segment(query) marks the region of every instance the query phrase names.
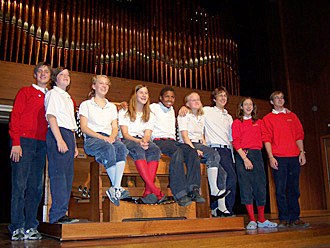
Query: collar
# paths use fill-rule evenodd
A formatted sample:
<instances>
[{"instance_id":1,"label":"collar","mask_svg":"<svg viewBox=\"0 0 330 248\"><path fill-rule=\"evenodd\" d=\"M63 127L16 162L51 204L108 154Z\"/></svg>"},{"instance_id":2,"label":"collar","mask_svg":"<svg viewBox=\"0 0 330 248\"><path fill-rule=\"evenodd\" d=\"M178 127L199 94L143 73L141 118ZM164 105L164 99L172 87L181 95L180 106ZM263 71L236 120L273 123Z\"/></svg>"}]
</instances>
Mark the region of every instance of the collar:
<instances>
[{"instance_id":1,"label":"collar","mask_svg":"<svg viewBox=\"0 0 330 248\"><path fill-rule=\"evenodd\" d=\"M48 90L47 88L43 88L39 86L36 84L32 84L32 88L33 87L38 90L43 92L45 95Z\"/></svg>"},{"instance_id":2,"label":"collar","mask_svg":"<svg viewBox=\"0 0 330 248\"><path fill-rule=\"evenodd\" d=\"M252 116L248 117L243 116L243 118L244 120L248 120L252 118Z\"/></svg>"},{"instance_id":3,"label":"collar","mask_svg":"<svg viewBox=\"0 0 330 248\"><path fill-rule=\"evenodd\" d=\"M212 107L217 111L224 115L228 114L228 112L225 108L223 111L216 107L216 106Z\"/></svg>"},{"instance_id":4,"label":"collar","mask_svg":"<svg viewBox=\"0 0 330 248\"><path fill-rule=\"evenodd\" d=\"M276 111L274 108L272 111L273 114L277 114L282 113L286 114L287 112L286 113L286 108L282 108L284 109L281 111Z\"/></svg>"},{"instance_id":5,"label":"collar","mask_svg":"<svg viewBox=\"0 0 330 248\"><path fill-rule=\"evenodd\" d=\"M54 86L53 89L59 93L66 95L68 95L68 93L62 89L56 86Z\"/></svg>"},{"instance_id":6,"label":"collar","mask_svg":"<svg viewBox=\"0 0 330 248\"><path fill-rule=\"evenodd\" d=\"M91 99L92 104L98 107L100 107L95 101L93 96ZM103 108L103 109L109 107L109 102L105 97L106 104Z\"/></svg>"},{"instance_id":7,"label":"collar","mask_svg":"<svg viewBox=\"0 0 330 248\"><path fill-rule=\"evenodd\" d=\"M163 102L159 102L159 104L162 110L166 113L172 110L173 110L173 106L172 106L169 108L168 108L161 103Z\"/></svg>"}]
</instances>

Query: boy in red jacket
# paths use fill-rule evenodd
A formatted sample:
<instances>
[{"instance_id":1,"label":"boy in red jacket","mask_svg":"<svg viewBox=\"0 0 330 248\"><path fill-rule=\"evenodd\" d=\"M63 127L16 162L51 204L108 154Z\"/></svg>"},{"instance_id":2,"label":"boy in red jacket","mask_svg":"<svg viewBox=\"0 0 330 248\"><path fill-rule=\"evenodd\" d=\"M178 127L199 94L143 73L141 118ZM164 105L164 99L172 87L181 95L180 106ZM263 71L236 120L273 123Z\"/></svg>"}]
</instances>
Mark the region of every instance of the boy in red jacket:
<instances>
[{"instance_id":1,"label":"boy in red jacket","mask_svg":"<svg viewBox=\"0 0 330 248\"><path fill-rule=\"evenodd\" d=\"M11 216L11 223L8 229L12 232L12 241L27 239L34 240L41 239L41 235L37 230L38 222L36 218L38 207L42 198L43 188L43 176L46 159L46 146L47 122L45 116L44 98L47 90L46 88L50 80L51 66L42 61L34 68L34 76L37 82L28 87L24 87L20 89L16 97L11 116L9 127L11 151L12 183Z\"/></svg>"},{"instance_id":2,"label":"boy in red jacket","mask_svg":"<svg viewBox=\"0 0 330 248\"><path fill-rule=\"evenodd\" d=\"M284 94L280 91L274 91L270 97L270 102L274 107L271 113L270 113L263 118L262 133L262 138L269 158L269 162L272 169L276 191L276 198L279 214L279 223L278 227L282 228L290 226L295 227L301 227L308 226L310 225L299 219L300 213L299 199L300 195L299 186L300 167L305 164L306 160L303 142L304 137L304 133L302 125L297 116L293 112L288 113L284 106Z\"/></svg>"}]
</instances>

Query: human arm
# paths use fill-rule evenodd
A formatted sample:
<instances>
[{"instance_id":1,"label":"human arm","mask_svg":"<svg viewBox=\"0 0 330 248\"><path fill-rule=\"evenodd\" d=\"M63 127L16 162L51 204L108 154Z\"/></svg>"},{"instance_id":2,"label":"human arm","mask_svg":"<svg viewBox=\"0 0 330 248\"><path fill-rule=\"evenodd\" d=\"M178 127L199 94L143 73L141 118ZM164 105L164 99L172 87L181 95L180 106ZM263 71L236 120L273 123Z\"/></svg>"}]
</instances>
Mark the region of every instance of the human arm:
<instances>
[{"instance_id":1,"label":"human arm","mask_svg":"<svg viewBox=\"0 0 330 248\"><path fill-rule=\"evenodd\" d=\"M189 110L186 106L182 106L179 111L179 116L181 117L185 117L189 111Z\"/></svg>"},{"instance_id":2,"label":"human arm","mask_svg":"<svg viewBox=\"0 0 330 248\"><path fill-rule=\"evenodd\" d=\"M270 142L265 142L264 145L265 143L265 148L267 152L269 160L270 165L273 169L278 170L278 163L276 159L274 157L272 153L272 147Z\"/></svg>"},{"instance_id":3,"label":"human arm","mask_svg":"<svg viewBox=\"0 0 330 248\"><path fill-rule=\"evenodd\" d=\"M299 158L299 162L301 166L305 165L306 163L306 158L304 149L303 140L297 140L296 143L300 151Z\"/></svg>"},{"instance_id":4,"label":"human arm","mask_svg":"<svg viewBox=\"0 0 330 248\"><path fill-rule=\"evenodd\" d=\"M63 139L63 138L60 132L58 125L57 120L55 116L50 114L47 114L47 117L50 128L57 142L58 151L62 153L66 153L69 149L68 149L67 145Z\"/></svg>"},{"instance_id":5,"label":"human arm","mask_svg":"<svg viewBox=\"0 0 330 248\"><path fill-rule=\"evenodd\" d=\"M188 131L186 130L182 130L184 131L180 131L182 139L183 140L185 144L187 144L194 149L196 149L196 150L198 154L198 156L203 156L203 152L195 148L195 147L192 143L188 136Z\"/></svg>"},{"instance_id":6,"label":"human arm","mask_svg":"<svg viewBox=\"0 0 330 248\"><path fill-rule=\"evenodd\" d=\"M242 148L239 148L237 151L240 156L242 159L244 163L245 169L247 170L251 170L253 169L253 165L252 163L247 156L247 155L243 150Z\"/></svg>"},{"instance_id":7,"label":"human arm","mask_svg":"<svg viewBox=\"0 0 330 248\"><path fill-rule=\"evenodd\" d=\"M100 139L102 139L107 142L112 143L110 138L106 136L104 136L102 134L95 132L87 126L88 120L88 118L82 115L80 115L80 127L82 132L88 136Z\"/></svg>"}]
</instances>

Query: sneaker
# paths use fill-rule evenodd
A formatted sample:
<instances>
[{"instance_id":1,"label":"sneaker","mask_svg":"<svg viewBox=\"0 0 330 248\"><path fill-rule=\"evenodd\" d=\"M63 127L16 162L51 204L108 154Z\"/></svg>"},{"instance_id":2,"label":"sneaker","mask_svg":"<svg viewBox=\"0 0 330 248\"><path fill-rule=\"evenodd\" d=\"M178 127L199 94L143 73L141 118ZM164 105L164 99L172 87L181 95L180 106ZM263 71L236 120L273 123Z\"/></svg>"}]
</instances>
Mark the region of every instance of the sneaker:
<instances>
[{"instance_id":1,"label":"sneaker","mask_svg":"<svg viewBox=\"0 0 330 248\"><path fill-rule=\"evenodd\" d=\"M278 228L287 228L288 226L288 222L285 220L284 220L280 221L280 223L278 224Z\"/></svg>"},{"instance_id":2,"label":"sneaker","mask_svg":"<svg viewBox=\"0 0 330 248\"><path fill-rule=\"evenodd\" d=\"M289 226L292 227L307 227L311 225L308 223L306 223L300 219L295 220L297 221L291 222L290 222Z\"/></svg>"},{"instance_id":3,"label":"sneaker","mask_svg":"<svg viewBox=\"0 0 330 248\"><path fill-rule=\"evenodd\" d=\"M119 200L125 199L125 198L129 197L130 194L129 191L126 190L122 187L121 187L118 189L115 190L119 190L121 195L120 194Z\"/></svg>"},{"instance_id":4,"label":"sneaker","mask_svg":"<svg viewBox=\"0 0 330 248\"><path fill-rule=\"evenodd\" d=\"M250 221L246 227L247 230L253 230L257 229L258 226L256 222L254 221Z\"/></svg>"},{"instance_id":5,"label":"sneaker","mask_svg":"<svg viewBox=\"0 0 330 248\"><path fill-rule=\"evenodd\" d=\"M66 215L62 217L55 222L55 224L67 224L76 223L80 221L78 219L70 218L70 217Z\"/></svg>"},{"instance_id":6,"label":"sneaker","mask_svg":"<svg viewBox=\"0 0 330 248\"><path fill-rule=\"evenodd\" d=\"M119 198L121 195L120 191L115 189L114 187L110 187L106 192L106 194L111 202L116 206L118 207L120 203L119 202Z\"/></svg>"},{"instance_id":7,"label":"sneaker","mask_svg":"<svg viewBox=\"0 0 330 248\"><path fill-rule=\"evenodd\" d=\"M261 228L265 228L263 227L269 228L273 228L277 227L277 223L269 221L270 220L267 220L263 222L259 222L258 220L258 227Z\"/></svg>"},{"instance_id":8,"label":"sneaker","mask_svg":"<svg viewBox=\"0 0 330 248\"><path fill-rule=\"evenodd\" d=\"M178 199L177 200L177 204L178 202L179 206L187 206L191 205L192 202L191 201L189 197L188 196L184 196Z\"/></svg>"},{"instance_id":9,"label":"sneaker","mask_svg":"<svg viewBox=\"0 0 330 248\"><path fill-rule=\"evenodd\" d=\"M158 199L156 195L152 193L150 194L149 194L146 196L142 198L141 199L144 204L154 204L158 203Z\"/></svg>"},{"instance_id":10,"label":"sneaker","mask_svg":"<svg viewBox=\"0 0 330 248\"><path fill-rule=\"evenodd\" d=\"M31 240L38 240L42 239L42 235L40 234L36 228L30 228L25 231L26 239Z\"/></svg>"},{"instance_id":11,"label":"sneaker","mask_svg":"<svg viewBox=\"0 0 330 248\"><path fill-rule=\"evenodd\" d=\"M26 234L25 236L24 228L19 228L15 230L14 231L12 234L11 240L14 241L18 241L26 239Z\"/></svg>"},{"instance_id":12,"label":"sneaker","mask_svg":"<svg viewBox=\"0 0 330 248\"><path fill-rule=\"evenodd\" d=\"M194 187L192 191L191 191L186 195L192 200L190 201L194 201L198 203L205 203L205 199L202 197L201 196L199 192L199 189L196 187Z\"/></svg>"}]
</instances>

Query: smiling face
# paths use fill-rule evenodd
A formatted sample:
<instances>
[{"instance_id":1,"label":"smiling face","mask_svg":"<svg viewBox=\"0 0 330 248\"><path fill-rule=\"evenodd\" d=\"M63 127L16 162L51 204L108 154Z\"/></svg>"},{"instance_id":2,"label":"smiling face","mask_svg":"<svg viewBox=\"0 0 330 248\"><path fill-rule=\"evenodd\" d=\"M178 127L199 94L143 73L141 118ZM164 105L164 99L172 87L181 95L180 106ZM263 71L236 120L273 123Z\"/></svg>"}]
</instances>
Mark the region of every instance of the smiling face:
<instances>
[{"instance_id":1,"label":"smiling face","mask_svg":"<svg viewBox=\"0 0 330 248\"><path fill-rule=\"evenodd\" d=\"M66 90L66 89L70 84L70 75L68 70L66 69L65 69L59 73L56 77L56 86L64 90Z\"/></svg>"},{"instance_id":2,"label":"smiling face","mask_svg":"<svg viewBox=\"0 0 330 248\"><path fill-rule=\"evenodd\" d=\"M228 97L227 96L226 92L222 91L221 91L216 95L216 99L214 100L216 105L216 107L218 107L220 109L224 109L225 106L227 102Z\"/></svg>"},{"instance_id":3,"label":"smiling face","mask_svg":"<svg viewBox=\"0 0 330 248\"><path fill-rule=\"evenodd\" d=\"M35 75L34 75L37 81L37 85L43 88L46 87L50 80L51 72L48 67L49 66L44 65L39 68Z\"/></svg>"},{"instance_id":4,"label":"smiling face","mask_svg":"<svg viewBox=\"0 0 330 248\"><path fill-rule=\"evenodd\" d=\"M95 95L102 98L106 95L108 91L110 86L109 85L110 82L109 81L106 77L99 77L95 83L95 84L92 85L92 87L95 91Z\"/></svg>"},{"instance_id":5,"label":"smiling face","mask_svg":"<svg viewBox=\"0 0 330 248\"><path fill-rule=\"evenodd\" d=\"M284 107L285 102L284 95L281 93L278 94L273 96L273 100L270 101L272 105L273 105L275 110L282 110Z\"/></svg>"},{"instance_id":6,"label":"smiling face","mask_svg":"<svg viewBox=\"0 0 330 248\"><path fill-rule=\"evenodd\" d=\"M252 111L254 110L253 105L253 104L252 100L248 98L249 99L244 100L244 102L242 104L241 108L243 109L243 113L245 117L251 117Z\"/></svg>"},{"instance_id":7,"label":"smiling face","mask_svg":"<svg viewBox=\"0 0 330 248\"><path fill-rule=\"evenodd\" d=\"M148 89L145 87L143 87L139 89L136 93L137 103L144 105L146 104L149 98L149 96Z\"/></svg>"},{"instance_id":8,"label":"smiling face","mask_svg":"<svg viewBox=\"0 0 330 248\"><path fill-rule=\"evenodd\" d=\"M175 99L175 95L173 91L166 91L161 97L160 95L160 100L163 104L165 107L169 108L174 105Z\"/></svg>"},{"instance_id":9,"label":"smiling face","mask_svg":"<svg viewBox=\"0 0 330 248\"><path fill-rule=\"evenodd\" d=\"M201 102L200 97L197 93L193 93L189 95L187 99L187 103L186 104L191 110L196 111L200 109L202 105Z\"/></svg>"}]
</instances>

